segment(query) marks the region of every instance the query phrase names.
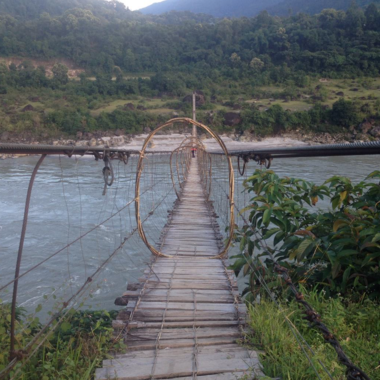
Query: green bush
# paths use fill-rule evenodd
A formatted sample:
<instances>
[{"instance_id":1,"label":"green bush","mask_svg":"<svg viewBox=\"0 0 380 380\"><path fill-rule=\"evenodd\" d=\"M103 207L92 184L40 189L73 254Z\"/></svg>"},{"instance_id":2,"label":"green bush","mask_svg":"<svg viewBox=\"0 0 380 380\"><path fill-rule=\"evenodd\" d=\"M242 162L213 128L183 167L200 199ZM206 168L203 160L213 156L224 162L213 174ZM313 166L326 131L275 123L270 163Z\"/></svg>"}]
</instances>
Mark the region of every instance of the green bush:
<instances>
[{"instance_id":1,"label":"green bush","mask_svg":"<svg viewBox=\"0 0 380 380\"><path fill-rule=\"evenodd\" d=\"M14 370L22 369L19 378L25 380L58 380L62 379L79 380L91 379L96 368L101 366L102 360L107 357L110 350L119 351L123 348L123 344L113 337L112 320L116 318L118 311L78 311L70 310L67 317L54 331L24 366L17 364ZM37 317L27 317L24 309L18 308L16 314L17 318L16 329L16 350L20 350L35 337L42 327ZM0 303L0 371L8 365L10 337L10 305ZM57 314L57 321L61 318Z\"/></svg>"},{"instance_id":2,"label":"green bush","mask_svg":"<svg viewBox=\"0 0 380 380\"><path fill-rule=\"evenodd\" d=\"M266 262L269 268L272 264L267 251L271 252L282 265L288 268L293 279L324 290L329 295L336 295L340 293L347 296L360 297L365 294L374 299L380 300L380 184L368 181L380 178L380 172L376 171L369 175L366 180L354 186L348 178L337 176L332 177L321 186L302 180L287 177L281 178L272 171L257 170L246 182L247 191L255 194L245 211L250 211L249 220L250 224L238 232L237 239L240 243L241 252L233 266L237 274L244 269L247 274L254 275L247 266L246 259L251 261L255 257L266 257ZM331 210L322 211L315 208L319 198L330 200ZM262 241L270 240L271 244L263 250Z\"/></svg>"}]
</instances>

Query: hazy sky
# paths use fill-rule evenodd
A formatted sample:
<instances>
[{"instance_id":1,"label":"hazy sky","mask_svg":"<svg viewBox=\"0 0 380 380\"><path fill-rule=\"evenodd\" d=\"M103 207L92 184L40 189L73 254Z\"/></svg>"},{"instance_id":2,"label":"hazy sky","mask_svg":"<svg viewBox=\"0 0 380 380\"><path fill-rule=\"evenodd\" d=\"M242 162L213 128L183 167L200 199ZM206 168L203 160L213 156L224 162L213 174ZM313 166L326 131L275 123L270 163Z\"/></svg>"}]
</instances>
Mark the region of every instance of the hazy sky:
<instances>
[{"instance_id":1,"label":"hazy sky","mask_svg":"<svg viewBox=\"0 0 380 380\"><path fill-rule=\"evenodd\" d=\"M145 7L154 3L157 3L162 1L164 0L118 0L121 2L125 4L131 10L137 10Z\"/></svg>"}]
</instances>

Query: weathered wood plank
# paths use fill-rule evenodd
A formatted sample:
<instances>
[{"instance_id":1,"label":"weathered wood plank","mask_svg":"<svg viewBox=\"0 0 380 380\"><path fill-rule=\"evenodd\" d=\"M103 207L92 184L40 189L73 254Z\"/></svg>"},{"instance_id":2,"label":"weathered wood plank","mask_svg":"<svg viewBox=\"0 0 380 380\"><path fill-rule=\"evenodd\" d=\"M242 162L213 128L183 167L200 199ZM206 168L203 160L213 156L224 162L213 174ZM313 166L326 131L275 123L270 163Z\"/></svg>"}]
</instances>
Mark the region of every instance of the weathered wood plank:
<instances>
[{"instance_id":1,"label":"weathered wood plank","mask_svg":"<svg viewBox=\"0 0 380 380\"><path fill-rule=\"evenodd\" d=\"M158 328L154 329L150 328L142 329L137 329L129 330L127 334L128 341L155 340L161 332L160 340L183 339L194 339L195 330L191 327L192 328L185 328L177 329L179 328L170 329L166 328L162 329ZM196 331L197 338L232 337L241 336L241 330L237 327L230 327L226 328L197 328Z\"/></svg>"}]
</instances>

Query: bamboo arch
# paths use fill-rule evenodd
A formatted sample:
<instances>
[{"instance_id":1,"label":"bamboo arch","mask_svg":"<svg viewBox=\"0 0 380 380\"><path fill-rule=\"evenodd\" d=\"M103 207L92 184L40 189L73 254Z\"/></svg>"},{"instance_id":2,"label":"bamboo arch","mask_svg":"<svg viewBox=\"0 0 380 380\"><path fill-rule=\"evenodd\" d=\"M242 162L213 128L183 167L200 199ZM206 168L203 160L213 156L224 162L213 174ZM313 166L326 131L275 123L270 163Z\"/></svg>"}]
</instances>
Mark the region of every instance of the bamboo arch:
<instances>
[{"instance_id":1,"label":"bamboo arch","mask_svg":"<svg viewBox=\"0 0 380 380\"><path fill-rule=\"evenodd\" d=\"M200 123L189 118L175 118L158 127L149 134L145 141L139 156L137 167L135 190L135 213L138 231L141 238L152 253L156 256L170 258L173 256L163 254L150 244L145 234L141 220L140 211L140 181L144 165L143 164L145 153L149 143L157 133L163 129L168 127L175 123L181 123L190 124L208 132L219 144L223 151L227 159L229 171L229 209L230 217L229 236L223 249L217 256L211 257L211 259L222 258L226 255L232 242L234 230L234 171L231 159L227 149L223 141L218 134L214 132L208 127Z\"/></svg>"}]
</instances>

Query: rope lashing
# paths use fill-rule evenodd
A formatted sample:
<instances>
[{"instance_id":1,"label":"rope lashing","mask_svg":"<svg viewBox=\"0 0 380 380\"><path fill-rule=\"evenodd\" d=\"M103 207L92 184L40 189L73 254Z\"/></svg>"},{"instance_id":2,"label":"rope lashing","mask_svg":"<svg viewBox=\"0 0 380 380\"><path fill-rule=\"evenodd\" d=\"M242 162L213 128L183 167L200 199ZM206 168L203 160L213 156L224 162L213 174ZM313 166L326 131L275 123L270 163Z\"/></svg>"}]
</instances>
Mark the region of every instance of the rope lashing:
<instances>
[{"instance_id":1,"label":"rope lashing","mask_svg":"<svg viewBox=\"0 0 380 380\"><path fill-rule=\"evenodd\" d=\"M272 166L271 165L273 158L261 158L257 161L259 165L264 165L265 168L268 169Z\"/></svg>"},{"instance_id":2,"label":"rope lashing","mask_svg":"<svg viewBox=\"0 0 380 380\"><path fill-rule=\"evenodd\" d=\"M245 174L246 166L250 159L252 159L257 162L258 165L264 165L265 168L268 169L272 166L271 165L273 158L271 157L263 157L259 155L256 155L242 154L238 156L237 164L238 166L238 171L241 177ZM241 168L241 158L244 162L243 168Z\"/></svg>"},{"instance_id":3,"label":"rope lashing","mask_svg":"<svg viewBox=\"0 0 380 380\"><path fill-rule=\"evenodd\" d=\"M107 187L113 186L112 185L114 181L114 173L111 161L107 155L105 155L103 160L105 164L105 166L103 169L104 186L103 195L104 197L107 193Z\"/></svg>"},{"instance_id":4,"label":"rope lashing","mask_svg":"<svg viewBox=\"0 0 380 380\"><path fill-rule=\"evenodd\" d=\"M240 155L242 156L238 156L238 169L240 176L243 176L245 174L246 166L246 165L249 161L249 156L245 155ZM242 171L241 169L240 160L243 159L244 163Z\"/></svg>"},{"instance_id":5,"label":"rope lashing","mask_svg":"<svg viewBox=\"0 0 380 380\"><path fill-rule=\"evenodd\" d=\"M130 156L130 152L125 152L127 153L120 153L119 155L119 159L126 165L128 164Z\"/></svg>"}]
</instances>

